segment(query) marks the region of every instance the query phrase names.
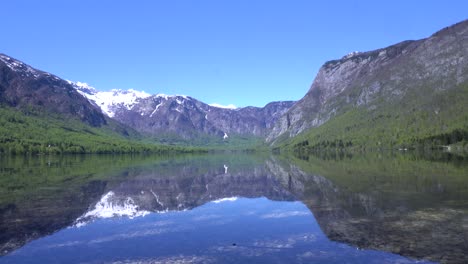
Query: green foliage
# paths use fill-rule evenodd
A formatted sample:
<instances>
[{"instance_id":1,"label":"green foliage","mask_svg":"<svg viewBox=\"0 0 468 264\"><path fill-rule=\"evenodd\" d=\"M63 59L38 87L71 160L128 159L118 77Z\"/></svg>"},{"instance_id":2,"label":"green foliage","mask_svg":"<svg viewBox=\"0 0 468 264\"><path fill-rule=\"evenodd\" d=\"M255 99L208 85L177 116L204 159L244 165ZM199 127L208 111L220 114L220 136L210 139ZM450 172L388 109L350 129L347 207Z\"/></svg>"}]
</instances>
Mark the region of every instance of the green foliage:
<instances>
[{"instance_id":1,"label":"green foliage","mask_svg":"<svg viewBox=\"0 0 468 264\"><path fill-rule=\"evenodd\" d=\"M0 107L0 154L54 154L71 153L75 154L92 153L137 153L146 152L157 153L180 152L191 152L204 151L199 148L170 146L141 141L136 135L127 132L122 134L117 132L120 128L112 122L108 126L97 128L88 126L78 120L69 119L67 120L59 116L35 111L20 111L16 109L5 107Z\"/></svg>"},{"instance_id":2,"label":"green foliage","mask_svg":"<svg viewBox=\"0 0 468 264\"><path fill-rule=\"evenodd\" d=\"M299 153L306 153L313 150L342 148L361 149L374 149L423 148L428 149L441 148L447 145L457 144L467 148L468 136L468 83L447 91L437 91L424 87L413 93L408 93L397 103L390 101L377 101L373 107L369 105L346 109L319 127L313 128L282 144L280 148L292 150Z\"/></svg>"},{"instance_id":3,"label":"green foliage","mask_svg":"<svg viewBox=\"0 0 468 264\"><path fill-rule=\"evenodd\" d=\"M216 150L241 151L254 151L267 150L268 148L265 142L264 138L260 137L245 135L241 135L231 134L226 140L219 136L214 136L208 135L201 133L193 139L188 140L182 138L175 134L168 133L164 134L160 134L155 137L148 137L145 142L157 142L161 144L168 144L176 146L188 147L187 146L203 148L212 150Z\"/></svg>"}]
</instances>

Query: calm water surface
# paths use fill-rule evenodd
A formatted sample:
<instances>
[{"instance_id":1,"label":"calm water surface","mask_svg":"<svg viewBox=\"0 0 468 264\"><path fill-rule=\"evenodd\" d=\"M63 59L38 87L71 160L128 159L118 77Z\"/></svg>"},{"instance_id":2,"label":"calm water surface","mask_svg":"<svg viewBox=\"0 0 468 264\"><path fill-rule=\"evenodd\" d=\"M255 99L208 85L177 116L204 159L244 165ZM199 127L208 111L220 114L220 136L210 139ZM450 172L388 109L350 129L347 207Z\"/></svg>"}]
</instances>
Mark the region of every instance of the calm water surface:
<instances>
[{"instance_id":1,"label":"calm water surface","mask_svg":"<svg viewBox=\"0 0 468 264\"><path fill-rule=\"evenodd\" d=\"M441 153L423 156L396 153L357 155L340 154L302 157L258 156L244 154L164 157L158 156L84 156L0 158L0 263L290 263L468 263L468 162L464 158Z\"/></svg>"}]
</instances>

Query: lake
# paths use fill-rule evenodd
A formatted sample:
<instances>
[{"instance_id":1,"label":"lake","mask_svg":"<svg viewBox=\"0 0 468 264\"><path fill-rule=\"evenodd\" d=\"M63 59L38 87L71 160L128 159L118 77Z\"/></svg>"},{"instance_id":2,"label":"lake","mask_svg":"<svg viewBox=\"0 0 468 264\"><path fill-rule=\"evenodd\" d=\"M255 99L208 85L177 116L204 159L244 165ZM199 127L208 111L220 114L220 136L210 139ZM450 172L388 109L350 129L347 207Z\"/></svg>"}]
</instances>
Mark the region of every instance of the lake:
<instances>
[{"instance_id":1,"label":"lake","mask_svg":"<svg viewBox=\"0 0 468 264\"><path fill-rule=\"evenodd\" d=\"M297 157L265 154L259 155L237 153L175 156L129 155L41 156L37 157L0 157L0 263L440 263L468 263L468 159L453 154L437 153L418 155L414 153L371 153L359 155L335 153Z\"/></svg>"}]
</instances>

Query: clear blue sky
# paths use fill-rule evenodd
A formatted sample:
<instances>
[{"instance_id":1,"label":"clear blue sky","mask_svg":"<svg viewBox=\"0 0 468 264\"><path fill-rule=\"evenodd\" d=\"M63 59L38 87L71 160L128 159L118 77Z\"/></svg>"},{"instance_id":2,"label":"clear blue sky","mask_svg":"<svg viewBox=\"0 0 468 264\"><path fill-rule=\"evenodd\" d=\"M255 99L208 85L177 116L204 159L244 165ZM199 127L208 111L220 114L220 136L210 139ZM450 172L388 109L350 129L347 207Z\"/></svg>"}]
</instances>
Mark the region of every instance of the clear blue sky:
<instances>
[{"instance_id":1,"label":"clear blue sky","mask_svg":"<svg viewBox=\"0 0 468 264\"><path fill-rule=\"evenodd\" d=\"M178 1L52 0L34 0L1 1L1 25L0 52L21 60L35 67L55 74L69 80L86 82L100 90L109 90L114 88L143 90L150 93L185 94L209 103L262 106L271 101L284 100L298 100L307 92L319 68L325 61L339 58L352 51L365 51L387 46L404 40L424 38L442 28L468 18L468 0L422 1L343 1L264 1L246 0Z\"/></svg>"}]
</instances>

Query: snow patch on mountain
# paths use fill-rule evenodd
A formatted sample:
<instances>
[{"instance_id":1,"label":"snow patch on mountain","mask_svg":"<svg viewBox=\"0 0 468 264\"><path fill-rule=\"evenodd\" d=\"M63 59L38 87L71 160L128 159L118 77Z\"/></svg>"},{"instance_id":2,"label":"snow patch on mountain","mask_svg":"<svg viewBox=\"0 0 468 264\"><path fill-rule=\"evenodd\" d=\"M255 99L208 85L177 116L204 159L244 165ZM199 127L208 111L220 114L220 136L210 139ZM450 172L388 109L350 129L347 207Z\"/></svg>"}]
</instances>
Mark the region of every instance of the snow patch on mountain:
<instances>
[{"instance_id":1,"label":"snow patch on mountain","mask_svg":"<svg viewBox=\"0 0 468 264\"><path fill-rule=\"evenodd\" d=\"M115 89L108 91L99 91L85 82L76 82L68 81L69 84L73 85L76 90L82 95L86 97L89 101L97 106L108 116L112 118L114 117L116 112L119 108L124 107L128 110L131 110L141 99L145 99L151 97L157 99L163 99L150 114L150 118L156 113L159 107L163 105L164 101L175 99L178 104L181 105L185 102L183 101L192 99L185 95L169 95L161 93L152 95L145 92L132 89L126 90ZM150 113L141 112L140 115L146 115Z\"/></svg>"},{"instance_id":2,"label":"snow patch on mountain","mask_svg":"<svg viewBox=\"0 0 468 264\"><path fill-rule=\"evenodd\" d=\"M150 115L151 118L158 110L160 106L161 108L161 104L162 106L164 102L162 102L158 104L155 108ZM143 116L143 113L142 114Z\"/></svg>"},{"instance_id":3,"label":"snow patch on mountain","mask_svg":"<svg viewBox=\"0 0 468 264\"><path fill-rule=\"evenodd\" d=\"M181 97L185 99L188 99L189 97L185 95L170 95L159 93L161 94L157 94L153 95L154 97L159 98L165 98L163 99L168 100L175 97L178 98L176 97Z\"/></svg>"},{"instance_id":4,"label":"snow patch on mountain","mask_svg":"<svg viewBox=\"0 0 468 264\"><path fill-rule=\"evenodd\" d=\"M216 204L224 202L234 202L238 200L238 197L226 197L228 198L223 198L216 200L212 201L212 203L216 203Z\"/></svg>"},{"instance_id":5,"label":"snow patch on mountain","mask_svg":"<svg viewBox=\"0 0 468 264\"><path fill-rule=\"evenodd\" d=\"M73 82L69 81L69 83L74 85L77 91L84 96L90 101L98 106L104 113L110 117L114 117L116 108L120 106L123 106L130 110L140 99L146 98L152 96L144 91L137 91L132 89L126 90L114 89L110 91L104 91L106 92L99 91L85 83L79 82Z\"/></svg>"},{"instance_id":6,"label":"snow patch on mountain","mask_svg":"<svg viewBox=\"0 0 468 264\"><path fill-rule=\"evenodd\" d=\"M95 88L91 86L86 83L82 82L74 82L67 80L68 83L75 86L75 89L83 95L85 94L89 94L90 95L98 93L98 92Z\"/></svg>"},{"instance_id":7,"label":"snow patch on mountain","mask_svg":"<svg viewBox=\"0 0 468 264\"><path fill-rule=\"evenodd\" d=\"M80 94L86 97L89 101L97 106L108 116L112 118L114 117L116 112L119 108L124 107L129 110L134 106L142 99L151 97L155 99L164 99L155 108L148 111L150 109L144 110L138 114L143 116L148 115L152 117L164 103L165 101L174 100L179 105L185 105L185 100L190 100L194 99L185 95L169 95L161 93L151 95L143 91L137 91L132 89L124 90L114 89L110 91L99 91L85 82L76 82L68 81L69 84L73 85ZM208 106L219 108L235 110L239 108L233 104L223 105L217 103L213 103ZM181 109L177 108L172 110L182 113Z\"/></svg>"},{"instance_id":8,"label":"snow patch on mountain","mask_svg":"<svg viewBox=\"0 0 468 264\"><path fill-rule=\"evenodd\" d=\"M356 51L352 51L354 52L351 52L344 56L343 57L342 59L348 59L357 55L361 54L363 52Z\"/></svg>"},{"instance_id":9,"label":"snow patch on mountain","mask_svg":"<svg viewBox=\"0 0 468 264\"><path fill-rule=\"evenodd\" d=\"M41 74L45 74L50 75L52 74L42 72L37 70L26 64L3 54L0 54L0 60L6 64L13 71L21 73L24 76L31 76L35 78L38 78Z\"/></svg>"},{"instance_id":10,"label":"snow patch on mountain","mask_svg":"<svg viewBox=\"0 0 468 264\"><path fill-rule=\"evenodd\" d=\"M210 105L210 106L219 108L230 109L237 109L237 108L234 104L222 105L217 103L208 104Z\"/></svg>"}]
</instances>

